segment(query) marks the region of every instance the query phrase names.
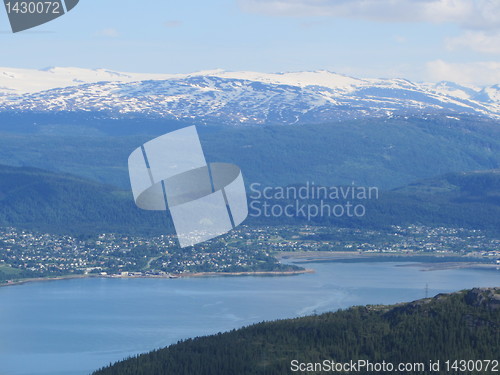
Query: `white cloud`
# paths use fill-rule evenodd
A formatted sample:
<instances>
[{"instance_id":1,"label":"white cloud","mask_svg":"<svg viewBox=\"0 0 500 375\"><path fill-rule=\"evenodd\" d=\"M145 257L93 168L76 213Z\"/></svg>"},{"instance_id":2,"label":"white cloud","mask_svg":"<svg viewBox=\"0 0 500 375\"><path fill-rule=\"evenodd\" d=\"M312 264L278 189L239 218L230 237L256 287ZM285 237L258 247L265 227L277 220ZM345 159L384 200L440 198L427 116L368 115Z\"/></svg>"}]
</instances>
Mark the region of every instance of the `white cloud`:
<instances>
[{"instance_id":1,"label":"white cloud","mask_svg":"<svg viewBox=\"0 0 500 375\"><path fill-rule=\"evenodd\" d=\"M164 26L168 28L176 28L181 26L182 24L182 22L178 20L169 20L164 23Z\"/></svg>"},{"instance_id":2,"label":"white cloud","mask_svg":"<svg viewBox=\"0 0 500 375\"><path fill-rule=\"evenodd\" d=\"M404 36L398 35L394 35L396 36L393 36L394 41L398 43L402 44L407 42L407 40Z\"/></svg>"},{"instance_id":3,"label":"white cloud","mask_svg":"<svg viewBox=\"0 0 500 375\"><path fill-rule=\"evenodd\" d=\"M280 16L325 16L359 18L385 22L426 22L439 23L452 22L469 29L500 29L500 0L495 0L238 0L243 11Z\"/></svg>"},{"instance_id":4,"label":"white cloud","mask_svg":"<svg viewBox=\"0 0 500 375\"><path fill-rule=\"evenodd\" d=\"M488 62L458 63L449 63L442 60L437 60L426 63L426 79L430 81L450 81L465 84L472 84L481 86L499 84L500 82L500 62L486 61Z\"/></svg>"},{"instance_id":5,"label":"white cloud","mask_svg":"<svg viewBox=\"0 0 500 375\"><path fill-rule=\"evenodd\" d=\"M457 37L446 39L446 47L451 50L458 50L464 48L470 49L481 53L500 54L500 32L469 31Z\"/></svg>"},{"instance_id":6,"label":"white cloud","mask_svg":"<svg viewBox=\"0 0 500 375\"><path fill-rule=\"evenodd\" d=\"M112 28L108 28L101 30L96 33L97 36L101 36L111 38L115 38L119 36L120 35L118 31L116 29Z\"/></svg>"}]
</instances>

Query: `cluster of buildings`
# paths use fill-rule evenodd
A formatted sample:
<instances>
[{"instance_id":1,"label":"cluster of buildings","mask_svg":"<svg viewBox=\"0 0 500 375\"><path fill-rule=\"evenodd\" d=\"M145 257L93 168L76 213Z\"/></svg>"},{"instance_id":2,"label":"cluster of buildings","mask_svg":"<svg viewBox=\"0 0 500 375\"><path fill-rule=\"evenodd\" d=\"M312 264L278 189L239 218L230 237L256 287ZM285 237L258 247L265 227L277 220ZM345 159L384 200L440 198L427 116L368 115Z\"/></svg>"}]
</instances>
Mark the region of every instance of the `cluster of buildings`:
<instances>
[{"instance_id":1,"label":"cluster of buildings","mask_svg":"<svg viewBox=\"0 0 500 375\"><path fill-rule=\"evenodd\" d=\"M346 228L311 226L298 226L241 227L223 236L192 247L181 249L174 235L166 235L149 238L114 234L102 234L92 238L78 238L71 236L39 233L13 228L0 228L0 277L3 270L10 269L19 271L23 277L36 277L79 274L95 274L103 276L128 277L171 277L186 273L212 272L285 271L287 266L279 263L273 255L276 252L332 251L407 254L413 253L466 256L473 258L485 258L497 263L500 259L500 240L482 231L456 228L417 226L395 226L383 231Z\"/></svg>"}]
</instances>

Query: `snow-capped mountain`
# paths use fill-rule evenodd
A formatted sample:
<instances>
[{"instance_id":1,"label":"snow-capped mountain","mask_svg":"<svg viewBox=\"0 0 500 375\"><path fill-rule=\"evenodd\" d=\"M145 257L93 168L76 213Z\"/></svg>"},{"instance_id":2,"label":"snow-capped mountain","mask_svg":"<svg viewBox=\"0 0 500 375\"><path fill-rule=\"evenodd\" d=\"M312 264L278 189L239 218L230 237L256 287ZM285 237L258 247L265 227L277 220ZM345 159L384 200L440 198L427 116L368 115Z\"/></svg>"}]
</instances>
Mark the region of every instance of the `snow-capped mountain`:
<instances>
[{"instance_id":1,"label":"snow-capped mountain","mask_svg":"<svg viewBox=\"0 0 500 375\"><path fill-rule=\"evenodd\" d=\"M270 74L249 72L228 72L219 70L177 75L123 73L101 69L93 70L74 68L53 68L41 70L31 70L0 68L0 111L38 111L42 112L69 111L99 112L115 117L133 114L155 117L178 119L193 119L206 122L226 124L288 124L306 122L319 122L376 117L447 115L451 118L462 115L477 116L500 119L500 85L481 88L446 82L435 84L415 83L402 79L359 79L324 71Z\"/></svg>"}]
</instances>

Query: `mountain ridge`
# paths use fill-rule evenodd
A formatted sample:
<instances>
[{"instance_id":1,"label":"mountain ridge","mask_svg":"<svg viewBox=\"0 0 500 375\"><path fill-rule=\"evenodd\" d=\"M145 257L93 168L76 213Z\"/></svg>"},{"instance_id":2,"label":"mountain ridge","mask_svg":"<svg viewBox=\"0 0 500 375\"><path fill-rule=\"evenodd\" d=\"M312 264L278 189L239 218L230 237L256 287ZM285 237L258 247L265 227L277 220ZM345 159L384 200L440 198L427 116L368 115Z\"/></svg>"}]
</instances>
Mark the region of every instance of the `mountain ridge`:
<instances>
[{"instance_id":1,"label":"mountain ridge","mask_svg":"<svg viewBox=\"0 0 500 375\"><path fill-rule=\"evenodd\" d=\"M56 173L32 167L15 167L0 165L0 226L20 228L46 232L78 235L108 232L154 234L171 232L172 226L166 213L139 210L135 205L130 190L123 190L91 180L65 173ZM429 180L431 185L426 186L425 181L392 191L381 191L379 200L372 202L365 202L369 215L362 218L314 218L311 223L321 225L334 225L338 227L381 228L399 224L412 224L457 226L478 229L498 230L500 203L500 170L449 174ZM248 218L248 225L276 225L303 224L308 223L303 217L266 218ZM435 188L435 181L439 181L438 187L451 182L455 184L453 189L443 192ZM267 203L285 205L289 203L285 200L274 201L270 199ZM337 204L341 201L335 200L329 203ZM249 193L249 203L253 199Z\"/></svg>"},{"instance_id":2,"label":"mountain ridge","mask_svg":"<svg viewBox=\"0 0 500 375\"><path fill-rule=\"evenodd\" d=\"M109 231L126 232L142 231L142 233L162 233L170 230L163 214L156 212L152 213L143 211L137 209L129 192L120 190L114 187L66 173L56 173L34 167L16 167L0 165L0 226L11 226L46 232L78 235L82 234L97 233L104 227Z\"/></svg>"},{"instance_id":3,"label":"mountain ridge","mask_svg":"<svg viewBox=\"0 0 500 375\"><path fill-rule=\"evenodd\" d=\"M182 74L143 74L115 72L103 69L53 68L42 71L0 69L0 111L49 112L97 112L113 117L136 115L155 118L178 119L193 119L206 123L256 125L286 125L298 123L317 123L335 120L347 120L367 118L424 117L437 115L458 119L462 116L471 116L500 119L500 87L496 85L485 87L466 86L448 82L432 83L415 83L405 79L362 79L325 71L285 73L229 72L219 70Z\"/></svg>"}]
</instances>

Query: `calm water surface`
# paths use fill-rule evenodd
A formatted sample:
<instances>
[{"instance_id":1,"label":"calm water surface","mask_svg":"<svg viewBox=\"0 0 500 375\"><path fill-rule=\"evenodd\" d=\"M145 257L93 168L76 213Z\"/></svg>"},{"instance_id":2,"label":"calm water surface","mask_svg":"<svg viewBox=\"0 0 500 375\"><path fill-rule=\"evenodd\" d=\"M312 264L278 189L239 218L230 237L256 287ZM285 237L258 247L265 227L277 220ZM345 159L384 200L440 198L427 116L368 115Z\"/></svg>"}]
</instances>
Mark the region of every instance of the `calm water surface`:
<instances>
[{"instance_id":1,"label":"calm water surface","mask_svg":"<svg viewBox=\"0 0 500 375\"><path fill-rule=\"evenodd\" d=\"M168 345L181 339L224 331L261 321L318 313L361 304L385 304L424 298L427 283L430 295L479 286L500 286L500 272L468 269L454 270L422 271L419 267L400 267L401 263L316 263L307 266L315 269L317 273L283 277L227 277L172 279L86 279L36 283L0 288L0 375L87 375L97 368L128 356Z\"/></svg>"}]
</instances>

